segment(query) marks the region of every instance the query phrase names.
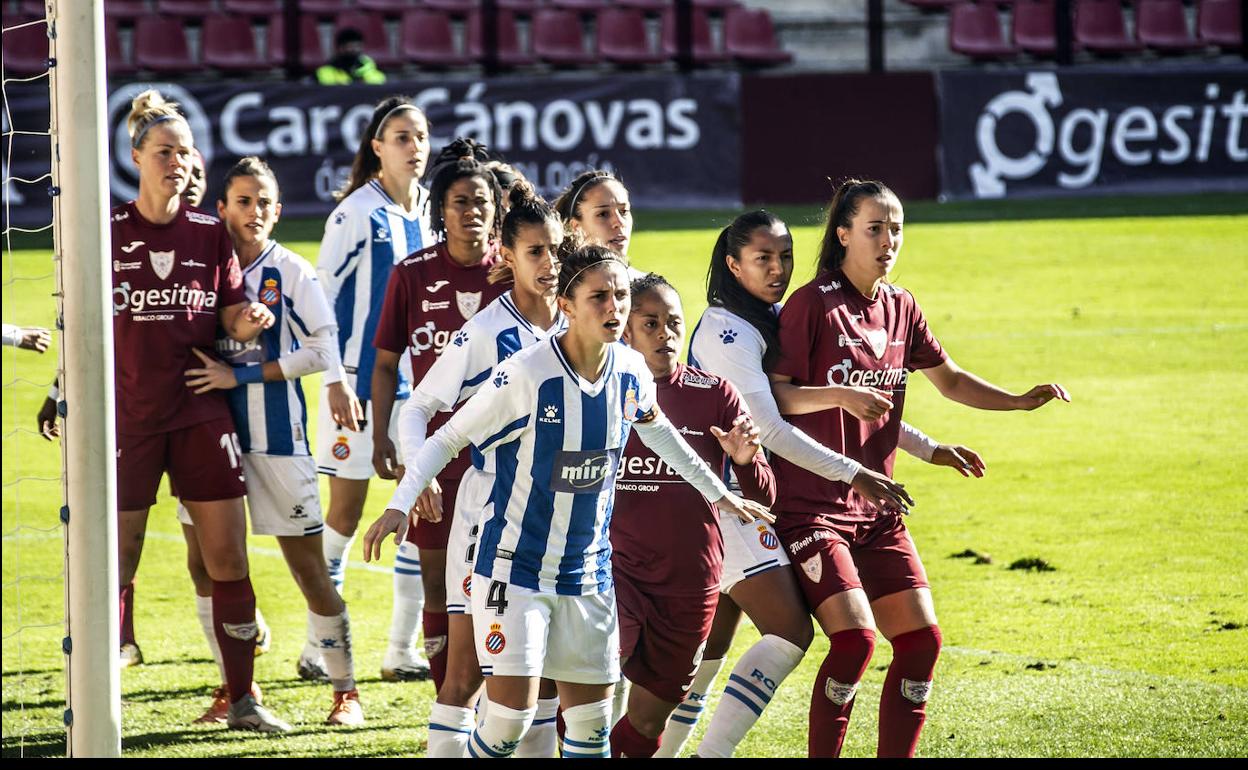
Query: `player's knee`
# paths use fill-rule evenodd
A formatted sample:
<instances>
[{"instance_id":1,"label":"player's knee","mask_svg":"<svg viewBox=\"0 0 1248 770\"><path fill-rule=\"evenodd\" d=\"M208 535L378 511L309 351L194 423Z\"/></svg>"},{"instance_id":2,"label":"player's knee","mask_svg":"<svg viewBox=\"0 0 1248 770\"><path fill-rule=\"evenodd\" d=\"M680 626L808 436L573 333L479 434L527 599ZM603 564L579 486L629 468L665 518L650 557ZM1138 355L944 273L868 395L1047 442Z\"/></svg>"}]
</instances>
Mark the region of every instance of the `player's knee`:
<instances>
[{"instance_id":1,"label":"player's knee","mask_svg":"<svg viewBox=\"0 0 1248 770\"><path fill-rule=\"evenodd\" d=\"M563 716L566 727L564 738L564 758L591 758L606 757L610 755L609 737L610 727L609 723L612 702L610 698L570 708L564 710Z\"/></svg>"},{"instance_id":2,"label":"player's knee","mask_svg":"<svg viewBox=\"0 0 1248 770\"><path fill-rule=\"evenodd\" d=\"M206 566L208 574L212 580L220 582L230 582L242 580L248 577L248 563L245 553L228 553L216 555Z\"/></svg>"},{"instance_id":3,"label":"player's knee","mask_svg":"<svg viewBox=\"0 0 1248 770\"><path fill-rule=\"evenodd\" d=\"M536 713L536 707L524 709L513 709L491 701L484 720L470 736L468 747L469 756L475 758L501 758L511 756L531 725Z\"/></svg>"},{"instance_id":4,"label":"player's knee","mask_svg":"<svg viewBox=\"0 0 1248 770\"><path fill-rule=\"evenodd\" d=\"M847 668L865 668L873 655L876 645L876 635L874 630L857 628L845 630L832 635L832 649L829 655L835 655L843 664Z\"/></svg>"},{"instance_id":5,"label":"player's knee","mask_svg":"<svg viewBox=\"0 0 1248 770\"><path fill-rule=\"evenodd\" d=\"M800 620L794 622L785 634L776 634L803 650L808 650L813 641L814 637L813 625L808 616L803 614Z\"/></svg>"},{"instance_id":6,"label":"player's knee","mask_svg":"<svg viewBox=\"0 0 1248 770\"><path fill-rule=\"evenodd\" d=\"M668 715L661 715L649 713L630 713L624 715L636 731L645 737L653 739L659 737L665 729Z\"/></svg>"},{"instance_id":7,"label":"player's knee","mask_svg":"<svg viewBox=\"0 0 1248 770\"><path fill-rule=\"evenodd\" d=\"M202 560L188 555L187 562L188 572L196 590L196 594L203 596L211 594L212 581Z\"/></svg>"},{"instance_id":8,"label":"player's knee","mask_svg":"<svg viewBox=\"0 0 1248 770\"><path fill-rule=\"evenodd\" d=\"M909 666L922 668L930 670L934 667L942 647L943 641L939 626L931 625L899 635L891 640L895 658L906 662Z\"/></svg>"}]
</instances>

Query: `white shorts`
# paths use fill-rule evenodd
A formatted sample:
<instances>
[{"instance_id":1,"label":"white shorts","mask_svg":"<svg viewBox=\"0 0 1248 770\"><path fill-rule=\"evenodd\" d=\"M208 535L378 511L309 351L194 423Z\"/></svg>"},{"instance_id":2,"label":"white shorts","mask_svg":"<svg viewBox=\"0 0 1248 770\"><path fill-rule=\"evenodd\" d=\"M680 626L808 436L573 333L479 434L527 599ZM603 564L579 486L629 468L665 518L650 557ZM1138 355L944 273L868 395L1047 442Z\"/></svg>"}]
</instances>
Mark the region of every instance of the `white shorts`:
<instances>
[{"instance_id":1,"label":"white shorts","mask_svg":"<svg viewBox=\"0 0 1248 770\"><path fill-rule=\"evenodd\" d=\"M375 474L372 458L373 451L372 430L372 402L365 403L365 420L370 422L359 431L353 431L335 424L328 403L327 388L322 386L319 405L316 437L316 465L319 472L328 475L347 479L370 480ZM391 416L388 434L395 444L398 457L402 457L397 435L398 412L404 402L396 399Z\"/></svg>"},{"instance_id":2,"label":"white shorts","mask_svg":"<svg viewBox=\"0 0 1248 770\"><path fill-rule=\"evenodd\" d=\"M474 630L478 659L483 675L543 677L558 681L586 684L612 684L620 679L619 635L614 589L588 596L574 596L543 593L499 582L475 573L471 576Z\"/></svg>"},{"instance_id":3,"label":"white shorts","mask_svg":"<svg viewBox=\"0 0 1248 770\"><path fill-rule=\"evenodd\" d=\"M460 482L447 547L446 574L447 613L471 615L471 579L476 556L476 548L486 508L493 489L494 476L470 467Z\"/></svg>"},{"instance_id":4,"label":"white shorts","mask_svg":"<svg viewBox=\"0 0 1248 770\"><path fill-rule=\"evenodd\" d=\"M729 514L720 514L719 524L724 544L724 558L720 589L721 593L729 593L735 585L745 579L777 567L787 567L790 562L773 528L764 522L758 521L743 523L736 516Z\"/></svg>"},{"instance_id":5,"label":"white shorts","mask_svg":"<svg viewBox=\"0 0 1248 770\"><path fill-rule=\"evenodd\" d=\"M280 456L244 453L242 457L247 490L246 505L253 535L291 536L304 536L320 534L323 530L323 525L315 463L311 456ZM178 503L178 519L183 524L194 525L183 504Z\"/></svg>"}]
</instances>

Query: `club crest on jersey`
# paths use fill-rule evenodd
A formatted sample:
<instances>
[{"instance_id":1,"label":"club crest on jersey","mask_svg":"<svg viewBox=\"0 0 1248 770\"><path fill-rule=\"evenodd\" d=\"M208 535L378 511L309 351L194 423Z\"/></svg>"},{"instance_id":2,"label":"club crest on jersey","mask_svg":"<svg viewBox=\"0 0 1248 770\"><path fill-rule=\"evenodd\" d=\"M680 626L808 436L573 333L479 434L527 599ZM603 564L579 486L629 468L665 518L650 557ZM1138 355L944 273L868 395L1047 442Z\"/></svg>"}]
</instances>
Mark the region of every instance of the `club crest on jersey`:
<instances>
[{"instance_id":1,"label":"club crest on jersey","mask_svg":"<svg viewBox=\"0 0 1248 770\"><path fill-rule=\"evenodd\" d=\"M822 575L822 561L821 554L816 554L800 564L803 571L810 580L815 583L820 582Z\"/></svg>"},{"instance_id":2,"label":"club crest on jersey","mask_svg":"<svg viewBox=\"0 0 1248 770\"><path fill-rule=\"evenodd\" d=\"M171 273L175 260L175 250L163 251L150 250L149 253L150 262L155 273L161 280L166 280Z\"/></svg>"},{"instance_id":3,"label":"club crest on jersey","mask_svg":"<svg viewBox=\"0 0 1248 770\"><path fill-rule=\"evenodd\" d=\"M886 351L888 344L888 334L886 329L881 328L879 329L859 330L861 335L869 345L877 359L881 359Z\"/></svg>"},{"instance_id":4,"label":"club crest on jersey","mask_svg":"<svg viewBox=\"0 0 1248 770\"><path fill-rule=\"evenodd\" d=\"M482 292L465 292L455 291L457 307L465 320L469 320L476 314L480 307L482 296Z\"/></svg>"},{"instance_id":5,"label":"club crest on jersey","mask_svg":"<svg viewBox=\"0 0 1248 770\"><path fill-rule=\"evenodd\" d=\"M636 388L631 386L626 390L623 405L623 416L626 421L631 422L637 420L639 409Z\"/></svg>"},{"instance_id":6,"label":"club crest on jersey","mask_svg":"<svg viewBox=\"0 0 1248 770\"><path fill-rule=\"evenodd\" d=\"M334 457L340 461L344 461L348 459L350 455L350 450L346 436L340 436L337 441L333 444L331 451Z\"/></svg>"},{"instance_id":7,"label":"club crest on jersey","mask_svg":"<svg viewBox=\"0 0 1248 770\"><path fill-rule=\"evenodd\" d=\"M778 549L780 544L777 536L764 525L759 525L757 529L759 533L759 540L761 545L768 550L774 550Z\"/></svg>"},{"instance_id":8,"label":"club crest on jersey","mask_svg":"<svg viewBox=\"0 0 1248 770\"><path fill-rule=\"evenodd\" d=\"M505 637L501 631L501 625L496 623L490 626L490 632L485 636L484 644L486 651L493 655L497 655L504 650L506 643Z\"/></svg>"},{"instance_id":9,"label":"club crest on jersey","mask_svg":"<svg viewBox=\"0 0 1248 770\"><path fill-rule=\"evenodd\" d=\"M277 281L271 278L265 280L263 286L260 290L258 295L261 302L270 307L276 305L280 300L280 292Z\"/></svg>"}]
</instances>

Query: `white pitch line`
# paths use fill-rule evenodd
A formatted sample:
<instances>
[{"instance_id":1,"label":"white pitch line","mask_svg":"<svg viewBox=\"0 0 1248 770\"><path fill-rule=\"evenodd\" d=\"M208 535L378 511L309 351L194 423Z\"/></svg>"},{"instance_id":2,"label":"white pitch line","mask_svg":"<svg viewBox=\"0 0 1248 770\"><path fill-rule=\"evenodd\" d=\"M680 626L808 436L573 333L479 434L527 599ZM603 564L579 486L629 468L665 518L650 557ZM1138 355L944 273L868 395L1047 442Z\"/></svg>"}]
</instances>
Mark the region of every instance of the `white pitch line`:
<instances>
[{"instance_id":1,"label":"white pitch line","mask_svg":"<svg viewBox=\"0 0 1248 770\"><path fill-rule=\"evenodd\" d=\"M1248 324L1228 324L1217 323L1194 326L1153 327L1113 327L1102 329L1077 329L1047 330L1036 332L985 332L943 333L940 338L956 339L1013 339L1075 337L1105 337L1147 335L1163 335L1236 332L1248 330Z\"/></svg>"},{"instance_id":2,"label":"white pitch line","mask_svg":"<svg viewBox=\"0 0 1248 770\"><path fill-rule=\"evenodd\" d=\"M378 565L355 561L348 561L346 567L388 575L393 575L392 567ZM248 553L257 555L280 558L284 560L284 553L279 549L248 544ZM159 532L148 532L146 538L180 543L184 543L184 539L180 536Z\"/></svg>"}]
</instances>

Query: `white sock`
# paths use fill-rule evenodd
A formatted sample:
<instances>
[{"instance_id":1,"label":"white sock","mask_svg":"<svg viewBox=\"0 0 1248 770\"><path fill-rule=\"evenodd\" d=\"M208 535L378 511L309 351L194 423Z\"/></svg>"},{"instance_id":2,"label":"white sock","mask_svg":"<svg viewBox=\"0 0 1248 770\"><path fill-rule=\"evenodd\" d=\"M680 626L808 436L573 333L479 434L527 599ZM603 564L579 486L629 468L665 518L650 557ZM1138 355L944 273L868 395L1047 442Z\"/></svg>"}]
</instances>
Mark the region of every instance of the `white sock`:
<instances>
[{"instance_id":1,"label":"white sock","mask_svg":"<svg viewBox=\"0 0 1248 770\"><path fill-rule=\"evenodd\" d=\"M415 643L421 623L424 604L424 593L418 547L404 540L397 550L394 563L392 621L389 636L390 649L409 650Z\"/></svg>"},{"instance_id":2,"label":"white sock","mask_svg":"<svg viewBox=\"0 0 1248 770\"><path fill-rule=\"evenodd\" d=\"M612 701L611 720L609 724L613 725L617 724L627 710L627 704L628 694L631 688L631 682L622 676L615 686Z\"/></svg>"},{"instance_id":3,"label":"white sock","mask_svg":"<svg viewBox=\"0 0 1248 770\"><path fill-rule=\"evenodd\" d=\"M477 703L476 708L475 722L478 726L483 724L488 712L490 704L488 696L487 688L483 686L480 693Z\"/></svg>"},{"instance_id":4,"label":"white sock","mask_svg":"<svg viewBox=\"0 0 1248 770\"><path fill-rule=\"evenodd\" d=\"M660 758L673 758L678 756L689 736L696 726L702 714L708 693L712 691L715 680L724 663L724 658L711 660L703 659L685 697L672 714L663 733L661 746L653 757Z\"/></svg>"},{"instance_id":5,"label":"white sock","mask_svg":"<svg viewBox=\"0 0 1248 770\"><path fill-rule=\"evenodd\" d=\"M434 702L429 717L429 730L426 756L430 758L465 758L468 741L474 728L474 715L472 709L441 704Z\"/></svg>"},{"instance_id":6,"label":"white sock","mask_svg":"<svg viewBox=\"0 0 1248 770\"><path fill-rule=\"evenodd\" d=\"M485 721L475 728L468 741L468 758L503 758L511 756L527 731L534 719L536 708L516 710L492 702Z\"/></svg>"},{"instance_id":7,"label":"white sock","mask_svg":"<svg viewBox=\"0 0 1248 770\"><path fill-rule=\"evenodd\" d=\"M778 636L766 634L744 654L730 673L724 694L717 707L705 735L696 752L699 757L731 757L736 747L759 718L781 683L799 665L805 650Z\"/></svg>"},{"instance_id":8,"label":"white sock","mask_svg":"<svg viewBox=\"0 0 1248 770\"><path fill-rule=\"evenodd\" d=\"M343 612L334 616L323 616L308 610L307 621L311 641L315 640L315 645L321 656L335 692L343 692L355 689L349 618L345 607Z\"/></svg>"},{"instance_id":9,"label":"white sock","mask_svg":"<svg viewBox=\"0 0 1248 770\"><path fill-rule=\"evenodd\" d=\"M610 717L612 704L610 698L564 710L565 733L563 744L563 757L568 758L610 758L610 745L609 741L610 725L608 721Z\"/></svg>"},{"instance_id":10,"label":"white sock","mask_svg":"<svg viewBox=\"0 0 1248 770\"><path fill-rule=\"evenodd\" d=\"M331 581L341 595L345 579L346 555L355 539L355 534L349 536L340 534L330 526L325 525L322 536L323 553Z\"/></svg>"},{"instance_id":11,"label":"white sock","mask_svg":"<svg viewBox=\"0 0 1248 770\"><path fill-rule=\"evenodd\" d=\"M513 755L518 758L537 758L546 759L558 757L557 719L559 706L559 697L538 700L534 720Z\"/></svg>"},{"instance_id":12,"label":"white sock","mask_svg":"<svg viewBox=\"0 0 1248 770\"><path fill-rule=\"evenodd\" d=\"M214 659L218 667L221 684L226 681L222 654L216 637L212 609L212 596L207 597L196 595L196 604L197 614L204 634Z\"/></svg>"}]
</instances>

